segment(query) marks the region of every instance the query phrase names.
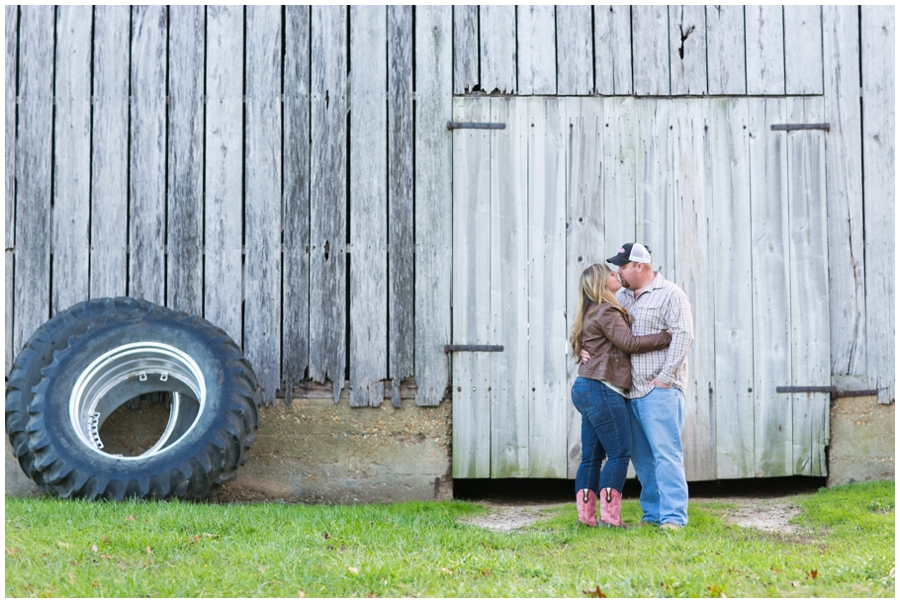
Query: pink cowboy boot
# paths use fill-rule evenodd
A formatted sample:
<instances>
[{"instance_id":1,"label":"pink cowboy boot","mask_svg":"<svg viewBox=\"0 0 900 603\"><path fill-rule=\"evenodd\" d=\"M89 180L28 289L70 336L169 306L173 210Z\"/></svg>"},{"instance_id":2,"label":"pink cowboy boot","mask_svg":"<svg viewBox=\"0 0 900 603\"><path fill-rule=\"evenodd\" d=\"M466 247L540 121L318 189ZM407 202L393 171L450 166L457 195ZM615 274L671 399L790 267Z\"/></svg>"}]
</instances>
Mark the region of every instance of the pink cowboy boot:
<instances>
[{"instance_id":1,"label":"pink cowboy boot","mask_svg":"<svg viewBox=\"0 0 900 603\"><path fill-rule=\"evenodd\" d=\"M601 490L600 503L600 511L599 524L608 527L624 527L620 520L621 504L621 493L614 489L608 487Z\"/></svg>"},{"instance_id":2,"label":"pink cowboy boot","mask_svg":"<svg viewBox=\"0 0 900 603\"><path fill-rule=\"evenodd\" d=\"M578 521L582 524L593 527L597 527L596 511L597 497L593 491L589 489L582 489L576 493L576 503L578 514Z\"/></svg>"}]
</instances>

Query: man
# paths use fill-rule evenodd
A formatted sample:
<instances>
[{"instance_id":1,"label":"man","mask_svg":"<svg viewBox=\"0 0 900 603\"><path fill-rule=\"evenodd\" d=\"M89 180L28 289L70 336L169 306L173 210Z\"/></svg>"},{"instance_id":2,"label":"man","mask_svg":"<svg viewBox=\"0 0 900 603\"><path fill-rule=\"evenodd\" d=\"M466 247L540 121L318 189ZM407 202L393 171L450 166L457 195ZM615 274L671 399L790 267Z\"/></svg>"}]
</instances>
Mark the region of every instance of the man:
<instances>
[{"instance_id":1,"label":"man","mask_svg":"<svg viewBox=\"0 0 900 603\"><path fill-rule=\"evenodd\" d=\"M664 529L679 529L686 525L688 495L684 469L681 436L683 421L684 389L688 379L687 353L693 341L693 327L690 303L682 290L652 269L649 249L638 243L626 243L607 262L618 267L618 274L623 287L616 294L618 300L634 317L632 328L634 335L644 335L669 330L673 336L669 347L658 351L632 355L632 386L627 395L632 421L632 462L642 487L640 499L643 512L642 521L658 525Z\"/></svg>"}]
</instances>

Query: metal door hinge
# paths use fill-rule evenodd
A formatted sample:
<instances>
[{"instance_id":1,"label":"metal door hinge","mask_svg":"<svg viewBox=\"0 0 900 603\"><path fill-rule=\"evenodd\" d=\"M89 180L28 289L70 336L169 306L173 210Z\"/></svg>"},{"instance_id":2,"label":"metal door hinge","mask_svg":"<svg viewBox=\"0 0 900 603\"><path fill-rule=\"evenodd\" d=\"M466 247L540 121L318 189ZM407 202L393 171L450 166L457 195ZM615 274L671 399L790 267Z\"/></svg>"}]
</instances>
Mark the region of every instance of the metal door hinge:
<instances>
[{"instance_id":1,"label":"metal door hinge","mask_svg":"<svg viewBox=\"0 0 900 603\"><path fill-rule=\"evenodd\" d=\"M845 397L854 397L878 395L878 389L858 390L840 390L835 386L776 386L776 393L829 393L832 398Z\"/></svg>"},{"instance_id":2,"label":"metal door hinge","mask_svg":"<svg viewBox=\"0 0 900 603\"><path fill-rule=\"evenodd\" d=\"M830 129L830 123L810 123L808 124L771 124L771 130L776 131L814 130L823 130L829 133Z\"/></svg>"},{"instance_id":3,"label":"metal door hinge","mask_svg":"<svg viewBox=\"0 0 900 603\"><path fill-rule=\"evenodd\" d=\"M451 121L447 123L447 130L462 129L506 129L506 123L488 122L455 122Z\"/></svg>"},{"instance_id":4,"label":"metal door hinge","mask_svg":"<svg viewBox=\"0 0 900 603\"><path fill-rule=\"evenodd\" d=\"M500 345L445 345L444 349L445 353L465 351L468 352L501 352L504 350L504 346Z\"/></svg>"}]
</instances>

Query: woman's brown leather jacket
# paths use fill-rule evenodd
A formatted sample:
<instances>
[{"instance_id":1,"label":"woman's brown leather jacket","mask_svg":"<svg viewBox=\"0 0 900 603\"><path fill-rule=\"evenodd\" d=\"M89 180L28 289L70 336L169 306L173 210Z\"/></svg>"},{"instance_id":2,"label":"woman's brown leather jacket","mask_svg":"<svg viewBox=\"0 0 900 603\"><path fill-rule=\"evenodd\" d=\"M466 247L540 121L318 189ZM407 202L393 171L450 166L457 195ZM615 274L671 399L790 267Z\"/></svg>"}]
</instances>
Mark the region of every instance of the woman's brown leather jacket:
<instances>
[{"instance_id":1,"label":"woman's brown leather jacket","mask_svg":"<svg viewBox=\"0 0 900 603\"><path fill-rule=\"evenodd\" d=\"M587 308L583 322L581 338L582 346L590 356L590 361L579 365L578 376L598 380L603 380L629 390L632 384L630 354L648 352L668 347L672 335L666 331L651 335L635 336L622 314L609 303L604 303L597 309L597 304L593 303Z\"/></svg>"}]
</instances>

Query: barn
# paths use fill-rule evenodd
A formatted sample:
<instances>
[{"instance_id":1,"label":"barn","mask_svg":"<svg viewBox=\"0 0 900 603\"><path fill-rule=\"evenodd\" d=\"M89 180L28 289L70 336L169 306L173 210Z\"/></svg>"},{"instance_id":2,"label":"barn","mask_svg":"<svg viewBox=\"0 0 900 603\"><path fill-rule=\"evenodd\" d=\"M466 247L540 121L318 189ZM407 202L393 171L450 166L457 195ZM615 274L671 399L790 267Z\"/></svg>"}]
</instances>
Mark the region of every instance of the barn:
<instances>
[{"instance_id":1,"label":"barn","mask_svg":"<svg viewBox=\"0 0 900 603\"><path fill-rule=\"evenodd\" d=\"M400 500L452 496L454 479L573 478L580 458L580 418L568 399L575 371L567 341L578 275L628 241L643 241L654 253L654 266L688 293L695 327L683 438L688 481L835 475L835 451L866 466L867 476L894 478L894 7L890 6L332 6L5 6L6 373L35 328L81 300L126 295L207 318L240 345L260 380L260 437L230 490L235 497L313 501ZM7 493L30 491L7 445ZM835 429L849 404L865 415L867 428Z\"/></svg>"}]
</instances>

